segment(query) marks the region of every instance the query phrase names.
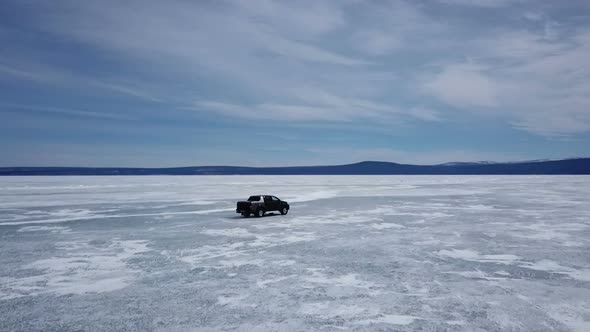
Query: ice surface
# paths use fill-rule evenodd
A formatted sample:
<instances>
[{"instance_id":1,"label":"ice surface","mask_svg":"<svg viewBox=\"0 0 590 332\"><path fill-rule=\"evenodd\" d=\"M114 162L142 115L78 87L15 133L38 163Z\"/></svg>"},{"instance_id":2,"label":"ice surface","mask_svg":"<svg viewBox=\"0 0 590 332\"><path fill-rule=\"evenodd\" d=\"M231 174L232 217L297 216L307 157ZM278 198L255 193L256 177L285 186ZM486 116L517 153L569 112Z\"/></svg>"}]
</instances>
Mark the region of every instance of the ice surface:
<instances>
[{"instance_id":1,"label":"ice surface","mask_svg":"<svg viewBox=\"0 0 590 332\"><path fill-rule=\"evenodd\" d=\"M93 330L217 331L221 330L262 331L356 330L433 331L590 331L590 176L200 176L190 177L0 177L0 331ZM260 193L272 193L292 203L290 214L245 219L234 213L235 202Z\"/></svg>"}]
</instances>

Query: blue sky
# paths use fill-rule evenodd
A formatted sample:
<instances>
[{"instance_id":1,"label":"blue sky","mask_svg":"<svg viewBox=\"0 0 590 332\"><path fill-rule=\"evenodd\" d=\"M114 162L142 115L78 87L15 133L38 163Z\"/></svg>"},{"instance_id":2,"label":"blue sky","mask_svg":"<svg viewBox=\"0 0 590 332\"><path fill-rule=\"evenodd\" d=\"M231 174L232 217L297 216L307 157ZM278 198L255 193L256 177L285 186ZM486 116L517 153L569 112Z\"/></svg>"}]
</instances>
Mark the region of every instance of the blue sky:
<instances>
[{"instance_id":1,"label":"blue sky","mask_svg":"<svg viewBox=\"0 0 590 332\"><path fill-rule=\"evenodd\" d=\"M495 160L499 161L590 156L590 1L471 0L393 1L274 1L268 0L206 1L2 1L0 15L0 166L98 166L273 165L333 164L375 160L425 164L459 161Z\"/></svg>"}]
</instances>

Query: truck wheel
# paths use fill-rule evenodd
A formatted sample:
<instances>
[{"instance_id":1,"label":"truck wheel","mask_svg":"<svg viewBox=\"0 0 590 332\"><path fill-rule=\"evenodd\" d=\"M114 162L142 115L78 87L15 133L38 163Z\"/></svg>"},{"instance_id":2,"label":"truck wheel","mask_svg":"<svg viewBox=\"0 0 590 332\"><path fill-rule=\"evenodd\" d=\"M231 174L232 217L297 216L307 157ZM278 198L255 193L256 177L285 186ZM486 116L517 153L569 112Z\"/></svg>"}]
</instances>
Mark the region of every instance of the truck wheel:
<instances>
[{"instance_id":1,"label":"truck wheel","mask_svg":"<svg viewBox=\"0 0 590 332\"><path fill-rule=\"evenodd\" d=\"M258 209L256 212L256 217L263 217L265 212L264 209Z\"/></svg>"},{"instance_id":2,"label":"truck wheel","mask_svg":"<svg viewBox=\"0 0 590 332\"><path fill-rule=\"evenodd\" d=\"M250 216L250 212L242 212L242 216L247 218L248 217Z\"/></svg>"},{"instance_id":3,"label":"truck wheel","mask_svg":"<svg viewBox=\"0 0 590 332\"><path fill-rule=\"evenodd\" d=\"M282 216L283 215L286 215L288 213L288 209L285 207L283 207L280 212Z\"/></svg>"}]
</instances>

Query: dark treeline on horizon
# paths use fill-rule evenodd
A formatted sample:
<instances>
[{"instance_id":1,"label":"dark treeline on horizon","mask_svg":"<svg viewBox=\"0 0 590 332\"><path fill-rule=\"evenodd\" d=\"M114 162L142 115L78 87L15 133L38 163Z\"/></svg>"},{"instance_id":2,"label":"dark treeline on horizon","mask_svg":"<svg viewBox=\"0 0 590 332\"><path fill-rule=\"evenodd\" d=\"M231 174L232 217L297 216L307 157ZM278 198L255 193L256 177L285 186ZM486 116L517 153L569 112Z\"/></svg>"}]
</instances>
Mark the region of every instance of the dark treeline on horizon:
<instances>
[{"instance_id":1,"label":"dark treeline on horizon","mask_svg":"<svg viewBox=\"0 0 590 332\"><path fill-rule=\"evenodd\" d=\"M511 163L452 163L436 165L420 165L400 164L389 162L367 161L353 164L324 166L261 167L217 166L205 166L162 168L74 167L0 167L0 176L49 175L53 176L68 175L487 175L531 175L536 174L543 175L590 174L590 158L565 159L564 160L519 162Z\"/></svg>"}]
</instances>

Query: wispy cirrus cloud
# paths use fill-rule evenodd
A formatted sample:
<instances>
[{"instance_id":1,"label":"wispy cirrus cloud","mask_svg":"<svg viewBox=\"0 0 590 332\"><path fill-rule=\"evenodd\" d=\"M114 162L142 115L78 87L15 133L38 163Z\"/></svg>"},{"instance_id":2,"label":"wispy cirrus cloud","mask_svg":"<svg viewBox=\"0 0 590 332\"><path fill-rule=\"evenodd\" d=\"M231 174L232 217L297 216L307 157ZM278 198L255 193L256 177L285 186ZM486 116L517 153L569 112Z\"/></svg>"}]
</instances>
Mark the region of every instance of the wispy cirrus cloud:
<instances>
[{"instance_id":1,"label":"wispy cirrus cloud","mask_svg":"<svg viewBox=\"0 0 590 332\"><path fill-rule=\"evenodd\" d=\"M4 111L15 112L26 110L31 110L37 112L58 114L62 115L80 117L115 120L120 120L133 121L138 119L134 117L127 114L119 114L107 112L97 112L63 108L51 107L36 105L5 103L0 103L0 109Z\"/></svg>"},{"instance_id":2,"label":"wispy cirrus cloud","mask_svg":"<svg viewBox=\"0 0 590 332\"><path fill-rule=\"evenodd\" d=\"M5 80L22 80L47 85L87 91L98 90L102 92L112 93L154 102L161 102L165 99L156 93L149 91L146 84L140 83L118 82L117 79L94 77L68 70L20 60L2 63L0 59L0 81Z\"/></svg>"},{"instance_id":3,"label":"wispy cirrus cloud","mask_svg":"<svg viewBox=\"0 0 590 332\"><path fill-rule=\"evenodd\" d=\"M442 3L452 5L470 6L474 7L493 8L497 8L506 7L511 5L525 2L526 0L435 0Z\"/></svg>"}]
</instances>

